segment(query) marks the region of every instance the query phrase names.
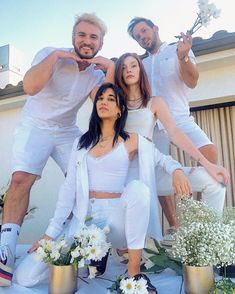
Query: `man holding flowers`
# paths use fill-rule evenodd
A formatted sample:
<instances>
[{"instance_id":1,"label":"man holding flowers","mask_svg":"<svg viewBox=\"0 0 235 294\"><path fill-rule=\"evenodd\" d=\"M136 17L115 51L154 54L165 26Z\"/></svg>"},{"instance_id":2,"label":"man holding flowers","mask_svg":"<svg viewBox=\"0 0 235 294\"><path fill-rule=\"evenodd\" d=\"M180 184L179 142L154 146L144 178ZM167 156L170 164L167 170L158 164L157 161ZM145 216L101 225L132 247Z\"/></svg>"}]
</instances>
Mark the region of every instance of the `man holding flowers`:
<instances>
[{"instance_id":1,"label":"man holding flowers","mask_svg":"<svg viewBox=\"0 0 235 294\"><path fill-rule=\"evenodd\" d=\"M201 128L194 122L194 118L190 114L188 92L189 88L195 88L199 77L195 57L192 51L192 34L202 26L206 26L212 17L217 18L220 13L213 4L208 4L208 0L202 0L198 2L200 11L194 24L191 29L187 31L187 34L181 33L179 42L169 45L165 42L162 42L159 35L159 28L149 19L142 17L136 17L131 20L128 26L128 32L131 37L137 41L140 46L146 50L146 54L144 56L143 63L149 79L153 96L161 96L167 104L170 111L176 122L177 126L185 132L194 144L207 159L213 163L217 163L217 151L216 147L210 140ZM153 138L158 149L165 154L169 154L170 139L163 127L161 123L157 123L155 129ZM170 196L159 197L159 200L162 205L170 226L175 227L177 224L175 216L174 207Z\"/></svg>"}]
</instances>

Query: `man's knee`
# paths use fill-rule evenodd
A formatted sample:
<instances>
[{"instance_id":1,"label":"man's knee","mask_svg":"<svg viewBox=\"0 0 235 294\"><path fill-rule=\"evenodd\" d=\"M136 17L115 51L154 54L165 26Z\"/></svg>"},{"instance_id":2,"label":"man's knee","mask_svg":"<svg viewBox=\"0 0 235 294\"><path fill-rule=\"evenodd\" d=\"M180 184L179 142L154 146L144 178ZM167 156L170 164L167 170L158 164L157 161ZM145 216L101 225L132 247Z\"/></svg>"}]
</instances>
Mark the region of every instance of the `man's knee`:
<instances>
[{"instance_id":1,"label":"man's knee","mask_svg":"<svg viewBox=\"0 0 235 294\"><path fill-rule=\"evenodd\" d=\"M19 187L25 188L26 190L31 188L36 179L36 175L34 175L24 172L20 171L16 171L12 176L11 182L10 184L10 188L15 188L17 189Z\"/></svg>"}]
</instances>

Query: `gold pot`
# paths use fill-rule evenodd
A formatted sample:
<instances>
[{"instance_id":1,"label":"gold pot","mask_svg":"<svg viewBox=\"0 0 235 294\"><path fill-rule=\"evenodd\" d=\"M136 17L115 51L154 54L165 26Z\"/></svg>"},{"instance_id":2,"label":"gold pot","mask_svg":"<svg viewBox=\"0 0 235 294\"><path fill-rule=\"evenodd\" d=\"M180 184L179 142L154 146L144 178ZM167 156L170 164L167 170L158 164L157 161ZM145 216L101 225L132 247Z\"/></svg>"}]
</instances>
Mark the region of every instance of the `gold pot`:
<instances>
[{"instance_id":1,"label":"gold pot","mask_svg":"<svg viewBox=\"0 0 235 294\"><path fill-rule=\"evenodd\" d=\"M197 266L193 266L183 265L184 288L186 294L208 294L210 289L214 284L214 276L213 267L211 266L203 266L201 267Z\"/></svg>"},{"instance_id":2,"label":"gold pot","mask_svg":"<svg viewBox=\"0 0 235 294\"><path fill-rule=\"evenodd\" d=\"M70 264L72 265L63 265L59 266L55 265L51 265L51 270L49 286L49 293L52 294L72 294L76 292L77 290L77 274L78 270L76 265Z\"/></svg>"}]
</instances>

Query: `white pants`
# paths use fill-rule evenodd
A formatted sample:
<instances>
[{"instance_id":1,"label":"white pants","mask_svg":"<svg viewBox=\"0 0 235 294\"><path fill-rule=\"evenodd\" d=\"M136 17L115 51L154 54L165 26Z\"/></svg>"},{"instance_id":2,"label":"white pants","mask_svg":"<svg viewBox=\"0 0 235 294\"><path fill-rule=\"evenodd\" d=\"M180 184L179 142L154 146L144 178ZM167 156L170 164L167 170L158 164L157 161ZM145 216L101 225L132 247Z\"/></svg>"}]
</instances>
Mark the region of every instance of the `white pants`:
<instances>
[{"instance_id":1,"label":"white pants","mask_svg":"<svg viewBox=\"0 0 235 294\"><path fill-rule=\"evenodd\" d=\"M203 167L194 167L196 168L188 167L183 167L184 172L188 179L192 187L193 192L202 192L202 201L206 202L212 208L222 216L224 206L225 196L226 189L220 184L211 177ZM170 176L160 168L156 170L157 182L157 187L158 195L165 196L174 194L172 186L172 176Z\"/></svg>"},{"instance_id":2,"label":"white pants","mask_svg":"<svg viewBox=\"0 0 235 294\"><path fill-rule=\"evenodd\" d=\"M120 198L110 199L90 199L88 215L92 217L92 222L98 226L103 227L107 225L110 227L110 234L108 235L108 239L112 244L113 247L126 247L130 249L140 249L144 248L146 235L149 221L150 201L149 190L146 185L136 180L134 180L127 185ZM48 265L35 259L35 253L30 254L20 263L15 272L15 276L18 284L27 287L32 287L48 279L49 273ZM64 234L69 237L76 230L74 217L63 233Z\"/></svg>"}]
</instances>

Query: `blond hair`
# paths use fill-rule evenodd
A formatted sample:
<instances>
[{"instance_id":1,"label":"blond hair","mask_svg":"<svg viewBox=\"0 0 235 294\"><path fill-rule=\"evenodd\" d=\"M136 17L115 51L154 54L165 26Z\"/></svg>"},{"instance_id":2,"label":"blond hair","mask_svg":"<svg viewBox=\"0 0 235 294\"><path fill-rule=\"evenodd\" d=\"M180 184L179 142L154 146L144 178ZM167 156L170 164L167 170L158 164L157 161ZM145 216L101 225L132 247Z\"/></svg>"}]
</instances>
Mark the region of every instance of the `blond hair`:
<instances>
[{"instance_id":1,"label":"blond hair","mask_svg":"<svg viewBox=\"0 0 235 294\"><path fill-rule=\"evenodd\" d=\"M83 14L79 16L76 16L75 22L73 27L73 31L72 32L74 38L76 31L76 27L79 23L83 21L91 24L99 28L101 32L102 38L103 38L107 31L107 28L104 22L93 13L92 14L86 13Z\"/></svg>"}]
</instances>

